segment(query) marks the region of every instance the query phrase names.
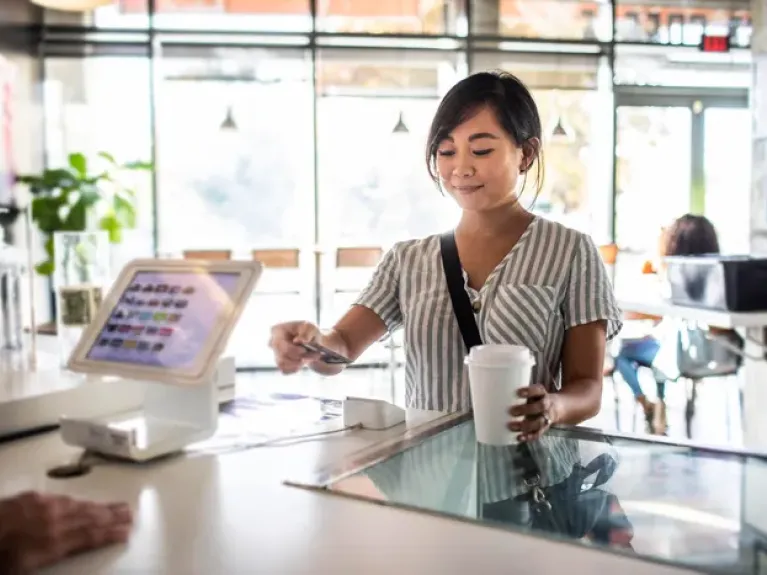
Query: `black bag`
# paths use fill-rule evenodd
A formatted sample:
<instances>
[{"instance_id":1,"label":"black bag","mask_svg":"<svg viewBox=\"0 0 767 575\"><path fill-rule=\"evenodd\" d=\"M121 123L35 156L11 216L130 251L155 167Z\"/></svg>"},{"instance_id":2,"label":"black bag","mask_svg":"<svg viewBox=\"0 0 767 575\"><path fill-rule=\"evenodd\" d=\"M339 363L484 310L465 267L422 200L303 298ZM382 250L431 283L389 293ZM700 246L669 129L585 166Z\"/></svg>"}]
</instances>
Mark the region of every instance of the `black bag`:
<instances>
[{"instance_id":1,"label":"black bag","mask_svg":"<svg viewBox=\"0 0 767 575\"><path fill-rule=\"evenodd\" d=\"M531 453L527 443L519 443L514 462L522 468L524 482L530 491L518 498L529 502L533 528L561 534L578 539L588 536L594 540L607 544L614 543L629 546L632 529L615 496L598 488L609 480L617 466L615 459L608 454L602 454L585 466L576 463L570 476L562 482L552 486L544 487L540 470ZM449 232L442 235L440 243L443 268L455 315L467 350L483 343L465 286L454 234ZM593 481L587 481L590 476L595 476Z\"/></svg>"}]
</instances>

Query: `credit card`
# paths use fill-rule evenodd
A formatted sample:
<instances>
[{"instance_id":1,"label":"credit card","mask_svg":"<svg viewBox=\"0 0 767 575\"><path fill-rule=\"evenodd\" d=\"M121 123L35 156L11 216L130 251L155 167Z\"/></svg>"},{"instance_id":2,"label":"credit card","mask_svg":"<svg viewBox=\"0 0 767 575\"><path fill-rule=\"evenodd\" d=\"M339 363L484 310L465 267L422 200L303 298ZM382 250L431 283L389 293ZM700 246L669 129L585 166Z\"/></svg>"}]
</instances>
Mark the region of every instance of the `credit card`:
<instances>
[{"instance_id":1,"label":"credit card","mask_svg":"<svg viewBox=\"0 0 767 575\"><path fill-rule=\"evenodd\" d=\"M318 353L320 356L320 360L327 364L336 365L346 365L351 363L351 361L338 353L312 341L311 343L302 343L298 344L306 350L313 353Z\"/></svg>"}]
</instances>

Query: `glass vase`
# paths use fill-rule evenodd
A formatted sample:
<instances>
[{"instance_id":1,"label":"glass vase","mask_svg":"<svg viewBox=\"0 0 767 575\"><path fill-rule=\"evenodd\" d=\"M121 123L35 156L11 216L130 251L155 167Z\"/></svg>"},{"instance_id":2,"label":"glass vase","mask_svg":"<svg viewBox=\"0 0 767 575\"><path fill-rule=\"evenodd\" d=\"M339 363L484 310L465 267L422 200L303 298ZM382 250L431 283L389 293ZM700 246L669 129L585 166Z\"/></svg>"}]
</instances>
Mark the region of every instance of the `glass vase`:
<instances>
[{"instance_id":1,"label":"glass vase","mask_svg":"<svg viewBox=\"0 0 767 575\"><path fill-rule=\"evenodd\" d=\"M110 247L108 234L104 231L86 231L82 232L55 232L53 237L54 251L54 275L53 288L55 293L57 334L62 365L66 364L85 328L93 319L110 281Z\"/></svg>"}]
</instances>

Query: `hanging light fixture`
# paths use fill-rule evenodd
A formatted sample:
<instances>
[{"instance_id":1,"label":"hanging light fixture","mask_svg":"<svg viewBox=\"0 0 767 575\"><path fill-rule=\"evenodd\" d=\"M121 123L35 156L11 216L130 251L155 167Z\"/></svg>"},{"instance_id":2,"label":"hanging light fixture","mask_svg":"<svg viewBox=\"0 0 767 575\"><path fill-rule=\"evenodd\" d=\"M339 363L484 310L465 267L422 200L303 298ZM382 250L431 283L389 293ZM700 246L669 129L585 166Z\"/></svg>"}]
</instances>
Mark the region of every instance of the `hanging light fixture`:
<instances>
[{"instance_id":1,"label":"hanging light fixture","mask_svg":"<svg viewBox=\"0 0 767 575\"><path fill-rule=\"evenodd\" d=\"M234 119L233 114L233 109L231 105L227 107L226 115L220 127L221 131L237 131L238 127Z\"/></svg>"},{"instance_id":2,"label":"hanging light fixture","mask_svg":"<svg viewBox=\"0 0 767 575\"><path fill-rule=\"evenodd\" d=\"M403 112L400 111L399 117L397 122L393 130L393 134L405 134L409 133L409 130L404 122L403 116Z\"/></svg>"},{"instance_id":3,"label":"hanging light fixture","mask_svg":"<svg viewBox=\"0 0 767 575\"><path fill-rule=\"evenodd\" d=\"M113 4L115 0L31 0L32 3L50 9L65 11L83 12L93 10L97 8Z\"/></svg>"},{"instance_id":4,"label":"hanging light fixture","mask_svg":"<svg viewBox=\"0 0 767 575\"><path fill-rule=\"evenodd\" d=\"M573 140L574 136L572 132L565 124L561 115L557 117L556 122L550 132L550 138L552 142L569 142Z\"/></svg>"}]
</instances>

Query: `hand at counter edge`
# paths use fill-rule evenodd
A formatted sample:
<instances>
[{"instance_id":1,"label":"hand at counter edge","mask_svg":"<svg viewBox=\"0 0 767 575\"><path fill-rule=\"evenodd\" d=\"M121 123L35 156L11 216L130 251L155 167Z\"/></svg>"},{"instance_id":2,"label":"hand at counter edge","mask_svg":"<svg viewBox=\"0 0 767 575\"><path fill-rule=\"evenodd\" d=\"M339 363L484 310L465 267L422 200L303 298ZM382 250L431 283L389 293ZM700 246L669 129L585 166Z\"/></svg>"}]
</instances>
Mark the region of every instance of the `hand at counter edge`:
<instances>
[{"instance_id":1,"label":"hand at counter edge","mask_svg":"<svg viewBox=\"0 0 767 575\"><path fill-rule=\"evenodd\" d=\"M0 575L18 575L30 573L74 555L114 544L126 542L130 534L133 520L131 511L125 503L99 503L77 500L62 495L47 495L34 492L27 492L0 500Z\"/></svg>"}]
</instances>

